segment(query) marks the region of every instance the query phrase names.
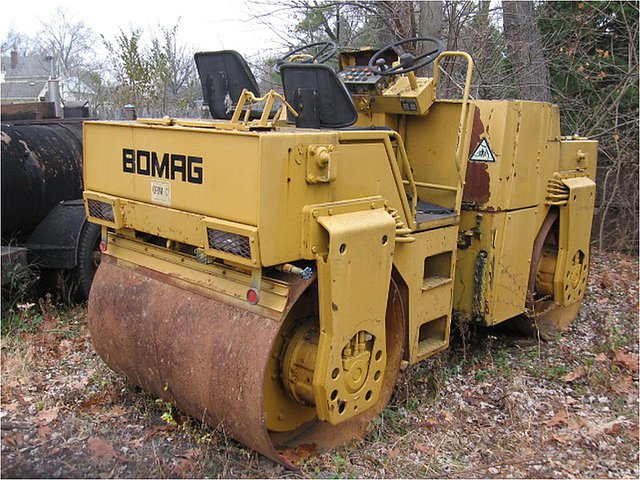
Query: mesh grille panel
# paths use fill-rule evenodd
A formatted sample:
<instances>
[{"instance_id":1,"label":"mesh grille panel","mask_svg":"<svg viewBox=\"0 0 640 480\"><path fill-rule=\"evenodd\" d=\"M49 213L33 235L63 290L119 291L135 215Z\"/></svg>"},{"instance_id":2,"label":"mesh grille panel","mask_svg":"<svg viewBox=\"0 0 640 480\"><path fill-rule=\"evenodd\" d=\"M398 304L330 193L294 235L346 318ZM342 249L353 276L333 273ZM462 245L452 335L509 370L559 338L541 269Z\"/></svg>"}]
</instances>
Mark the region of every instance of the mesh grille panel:
<instances>
[{"instance_id":1,"label":"mesh grille panel","mask_svg":"<svg viewBox=\"0 0 640 480\"><path fill-rule=\"evenodd\" d=\"M207 232L209 245L210 248L240 256L244 258L251 259L251 254L250 240L247 236L235 234L211 228L207 228Z\"/></svg>"},{"instance_id":2,"label":"mesh grille panel","mask_svg":"<svg viewBox=\"0 0 640 480\"><path fill-rule=\"evenodd\" d=\"M90 216L101 219L113 222L115 221L113 208L111 204L95 200L89 199L87 201Z\"/></svg>"}]
</instances>

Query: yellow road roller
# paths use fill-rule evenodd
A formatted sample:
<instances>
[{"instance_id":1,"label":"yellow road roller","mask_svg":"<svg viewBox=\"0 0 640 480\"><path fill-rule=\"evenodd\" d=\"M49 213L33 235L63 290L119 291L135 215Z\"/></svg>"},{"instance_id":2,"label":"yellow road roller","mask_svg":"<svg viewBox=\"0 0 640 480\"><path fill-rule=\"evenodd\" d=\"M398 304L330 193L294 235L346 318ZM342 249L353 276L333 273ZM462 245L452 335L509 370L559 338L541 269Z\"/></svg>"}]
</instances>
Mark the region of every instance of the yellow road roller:
<instances>
[{"instance_id":1,"label":"yellow road roller","mask_svg":"<svg viewBox=\"0 0 640 480\"><path fill-rule=\"evenodd\" d=\"M292 467L284 452L295 444L311 444L322 450L365 435L368 423L388 404L401 363L418 363L448 347L453 312L463 321L490 326L518 316L522 325L546 333L567 329L576 316L587 286L589 241L594 206L597 142L578 137L561 137L558 106L541 102L475 100L470 96L473 62L467 53L444 51L439 40L419 37L377 49L340 52L338 73L326 63L338 49L332 42L309 45L291 52L276 65L284 89L261 94L247 62L235 51L202 52L194 55L211 119L139 118L122 121L88 121L84 127L84 198L88 219L102 226L102 259L89 298L89 327L96 350L108 365L140 386L279 463ZM440 62L455 56L466 79L457 98L439 97ZM433 62L434 77L418 77L415 71ZM409 53L417 44L422 54Z\"/></svg>"}]
</instances>

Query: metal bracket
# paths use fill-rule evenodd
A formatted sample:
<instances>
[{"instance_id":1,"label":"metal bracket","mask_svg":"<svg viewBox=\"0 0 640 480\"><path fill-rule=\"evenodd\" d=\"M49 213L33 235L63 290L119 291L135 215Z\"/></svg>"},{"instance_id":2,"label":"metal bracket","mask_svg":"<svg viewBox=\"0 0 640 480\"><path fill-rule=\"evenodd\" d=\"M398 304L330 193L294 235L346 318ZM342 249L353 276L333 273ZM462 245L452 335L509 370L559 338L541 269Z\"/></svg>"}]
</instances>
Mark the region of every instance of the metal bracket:
<instances>
[{"instance_id":1,"label":"metal bracket","mask_svg":"<svg viewBox=\"0 0 640 480\"><path fill-rule=\"evenodd\" d=\"M330 144L321 144L319 145L309 145L307 148L307 156L306 160L307 164L306 181L311 184L322 183L328 183L334 181L337 176L337 153L334 145Z\"/></svg>"},{"instance_id":2,"label":"metal bracket","mask_svg":"<svg viewBox=\"0 0 640 480\"><path fill-rule=\"evenodd\" d=\"M582 298L586 290L590 247L590 236L583 233L591 231L595 198L595 183L589 177L579 177L577 178L562 178L562 182L568 189L568 195L566 206L560 206L560 219L559 246L556 273L554 279L554 296L557 301L561 299L564 306L574 303Z\"/></svg>"},{"instance_id":3,"label":"metal bracket","mask_svg":"<svg viewBox=\"0 0 640 480\"><path fill-rule=\"evenodd\" d=\"M305 206L302 211L303 230L302 247L304 258L310 260L314 260L318 254L326 254L328 246L327 239L327 232L320 224L317 219L323 216L341 215L347 213L385 208L385 200L380 196L374 196L349 200L309 205Z\"/></svg>"},{"instance_id":4,"label":"metal bracket","mask_svg":"<svg viewBox=\"0 0 640 480\"><path fill-rule=\"evenodd\" d=\"M335 215L318 217L317 221L328 232L328 253L317 255L320 325L318 349L313 380L313 390L318 418L333 424L340 423L360 413L375 404L379 398L386 364L385 318L395 242L395 220L382 208Z\"/></svg>"}]
</instances>

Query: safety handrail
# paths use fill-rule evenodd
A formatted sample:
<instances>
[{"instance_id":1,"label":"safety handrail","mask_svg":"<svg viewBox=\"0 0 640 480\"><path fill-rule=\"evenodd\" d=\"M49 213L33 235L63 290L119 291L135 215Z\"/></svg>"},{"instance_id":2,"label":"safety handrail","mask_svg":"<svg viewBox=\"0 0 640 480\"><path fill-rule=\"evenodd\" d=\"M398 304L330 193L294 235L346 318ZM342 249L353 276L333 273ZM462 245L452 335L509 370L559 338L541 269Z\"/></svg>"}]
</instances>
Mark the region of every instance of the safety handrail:
<instances>
[{"instance_id":1,"label":"safety handrail","mask_svg":"<svg viewBox=\"0 0 640 480\"><path fill-rule=\"evenodd\" d=\"M439 65L441 60L445 57L461 57L467 60L467 68L465 82L462 99L462 106L458 128L458 133L455 154L455 162L458 174L459 184L459 188L462 188L463 180L461 173L462 148L463 150L462 142L465 132L466 119L468 110L470 92L473 70L473 60L469 53L457 51L444 51L436 59L434 63L434 74L433 78L434 86L434 92L437 92L439 76Z\"/></svg>"},{"instance_id":2,"label":"safety handrail","mask_svg":"<svg viewBox=\"0 0 640 480\"><path fill-rule=\"evenodd\" d=\"M411 218L415 219L417 208L417 204L418 200L416 183L414 178L402 138L399 133L392 131L388 133L390 137L395 140L398 145L398 151L402 160L403 168L407 176L407 180L410 187L412 196L410 209L412 217Z\"/></svg>"},{"instance_id":3,"label":"safety handrail","mask_svg":"<svg viewBox=\"0 0 640 480\"><path fill-rule=\"evenodd\" d=\"M418 181L413 181L417 187L443 191L457 192L459 188L450 186L430 183ZM408 185L411 183L407 180L403 180L403 185Z\"/></svg>"}]
</instances>

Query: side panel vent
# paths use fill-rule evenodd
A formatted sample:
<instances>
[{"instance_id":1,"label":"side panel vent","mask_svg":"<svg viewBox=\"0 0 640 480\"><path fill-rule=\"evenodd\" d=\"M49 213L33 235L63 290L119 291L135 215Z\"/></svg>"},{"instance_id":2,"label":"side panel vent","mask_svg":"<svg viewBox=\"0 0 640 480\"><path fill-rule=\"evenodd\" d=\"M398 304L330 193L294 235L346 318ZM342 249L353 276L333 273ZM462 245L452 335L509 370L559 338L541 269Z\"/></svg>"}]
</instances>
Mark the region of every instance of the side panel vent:
<instances>
[{"instance_id":1,"label":"side panel vent","mask_svg":"<svg viewBox=\"0 0 640 480\"><path fill-rule=\"evenodd\" d=\"M89 212L89 216L111 222L115 221L114 211L112 205L108 203L91 199L87 199L87 207Z\"/></svg>"},{"instance_id":2,"label":"side panel vent","mask_svg":"<svg viewBox=\"0 0 640 480\"><path fill-rule=\"evenodd\" d=\"M123 222L120 200L116 197L96 192L84 190L83 197L85 205L85 211L88 218L91 222L117 229L122 228Z\"/></svg>"},{"instance_id":3,"label":"side panel vent","mask_svg":"<svg viewBox=\"0 0 640 480\"><path fill-rule=\"evenodd\" d=\"M206 255L253 267L259 266L260 260L259 256L258 233L258 227L210 217L205 217L203 220L203 227L202 232L207 234L204 243Z\"/></svg>"},{"instance_id":4,"label":"side panel vent","mask_svg":"<svg viewBox=\"0 0 640 480\"><path fill-rule=\"evenodd\" d=\"M249 237L242 235L227 232L208 227L207 228L207 234L209 247L212 249L217 250L239 256L247 259L251 259L251 247Z\"/></svg>"}]
</instances>

